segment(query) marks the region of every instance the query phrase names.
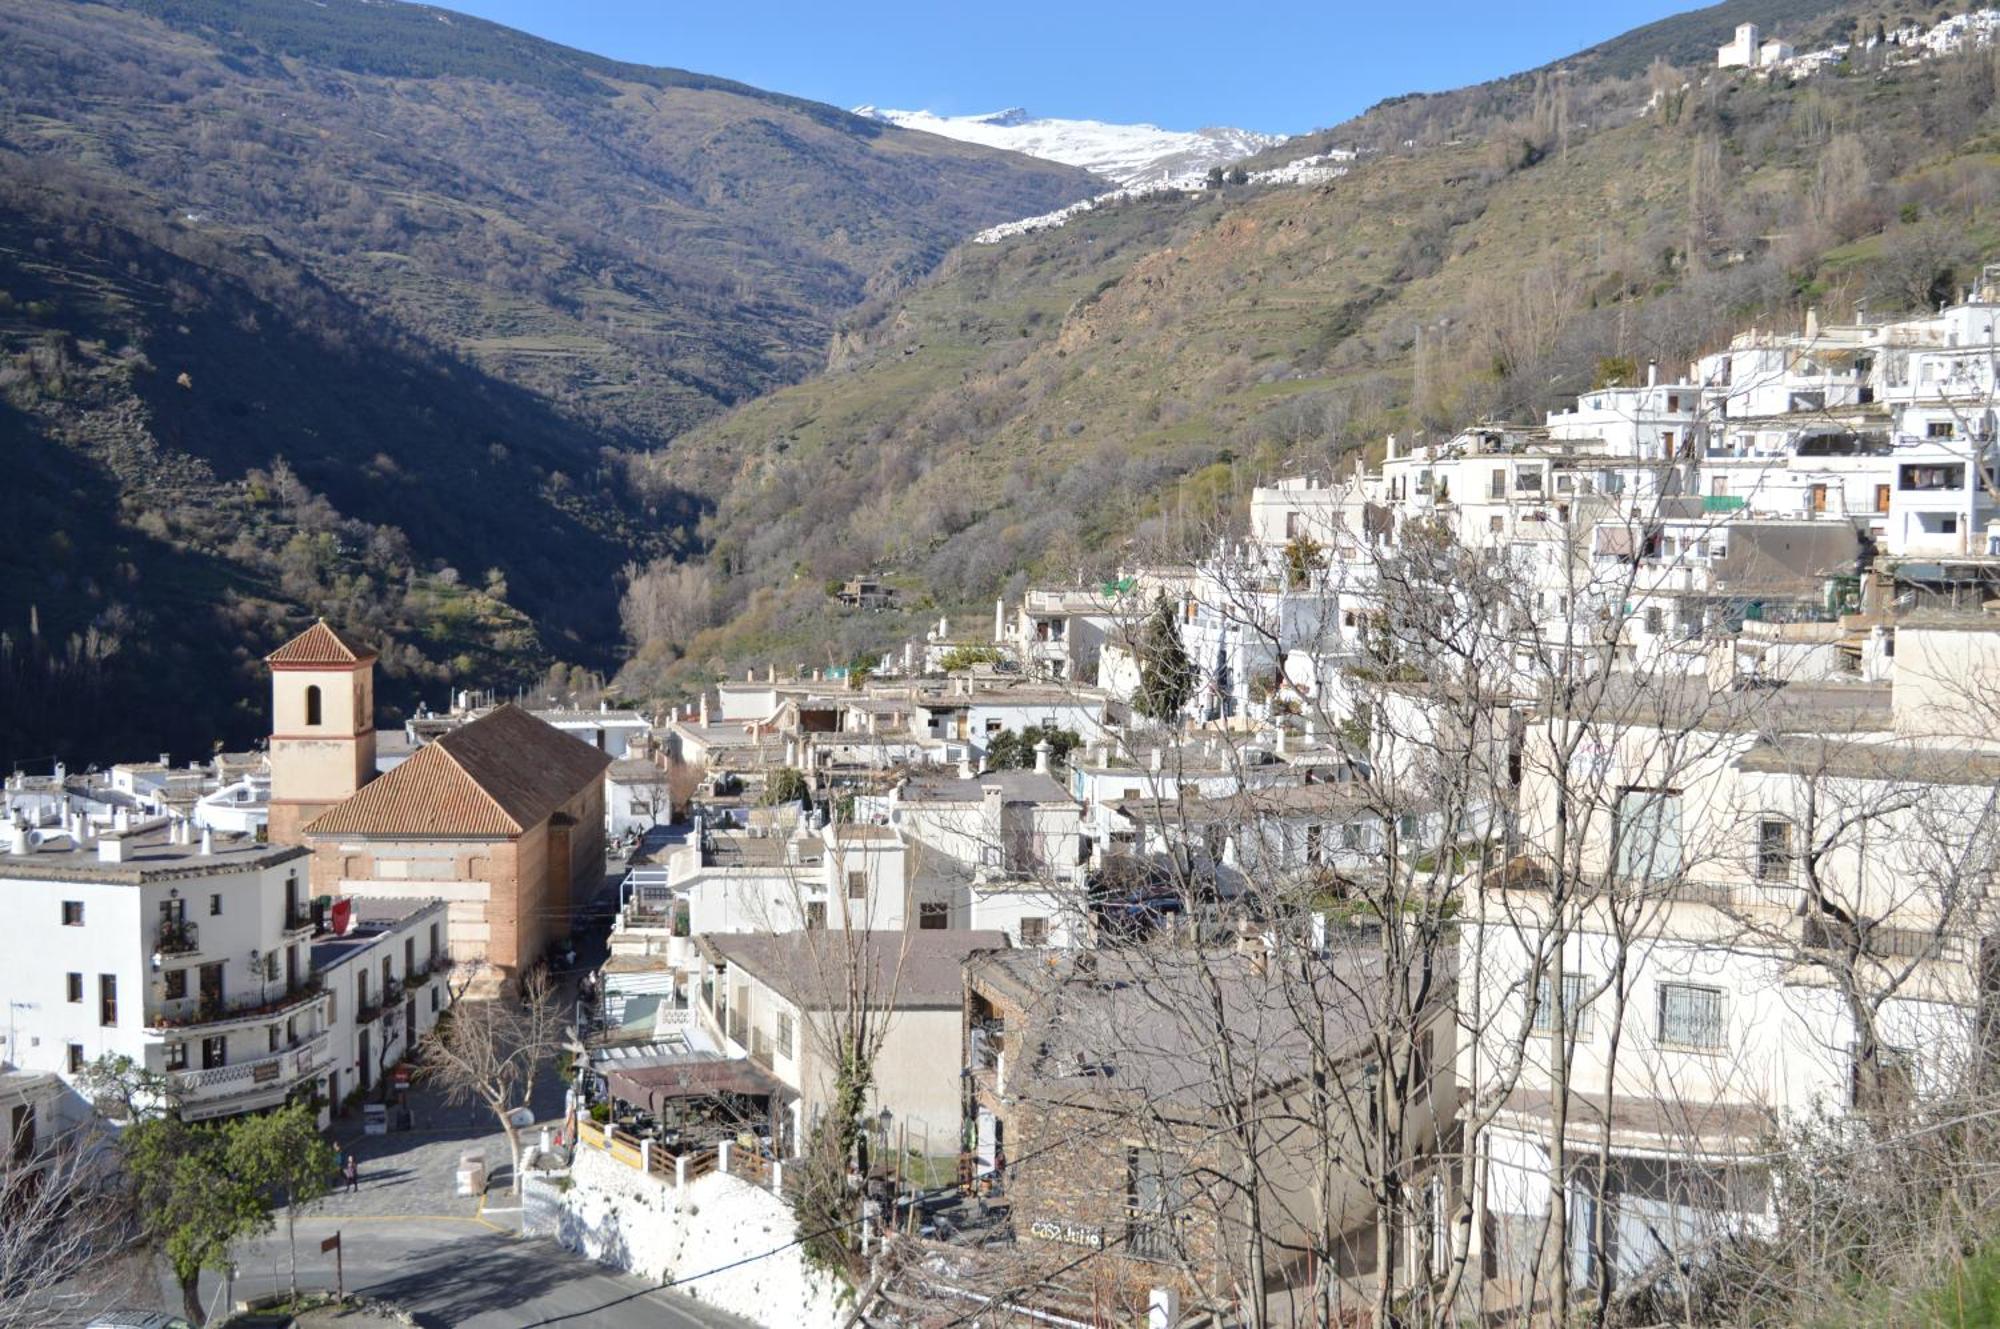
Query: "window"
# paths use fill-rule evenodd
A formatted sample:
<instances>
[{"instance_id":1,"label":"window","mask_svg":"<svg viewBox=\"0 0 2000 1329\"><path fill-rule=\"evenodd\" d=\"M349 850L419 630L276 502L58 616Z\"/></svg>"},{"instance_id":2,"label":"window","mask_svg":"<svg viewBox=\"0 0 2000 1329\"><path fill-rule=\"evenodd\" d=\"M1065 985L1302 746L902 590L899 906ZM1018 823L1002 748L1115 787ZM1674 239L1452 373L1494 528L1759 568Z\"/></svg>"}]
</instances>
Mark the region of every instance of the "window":
<instances>
[{"instance_id":1,"label":"window","mask_svg":"<svg viewBox=\"0 0 2000 1329\"><path fill-rule=\"evenodd\" d=\"M280 1050L281 1042L281 1031L279 1026L273 1025L267 1029L268 1052L275 1053Z\"/></svg>"},{"instance_id":2,"label":"window","mask_svg":"<svg viewBox=\"0 0 2000 1329\"><path fill-rule=\"evenodd\" d=\"M115 1027L117 1023L117 1001L116 976L109 974L100 975L99 994L100 1010L99 1017L100 1025L104 1027Z\"/></svg>"},{"instance_id":3,"label":"window","mask_svg":"<svg viewBox=\"0 0 2000 1329\"><path fill-rule=\"evenodd\" d=\"M1505 469L1496 469L1491 472L1489 491L1489 497L1496 499L1504 498L1506 492L1506 483L1507 473Z\"/></svg>"},{"instance_id":4,"label":"window","mask_svg":"<svg viewBox=\"0 0 2000 1329\"><path fill-rule=\"evenodd\" d=\"M185 1070L188 1065L188 1046L182 1042L175 1042L167 1045L165 1051L165 1069L169 1071Z\"/></svg>"},{"instance_id":5,"label":"window","mask_svg":"<svg viewBox=\"0 0 2000 1329\"><path fill-rule=\"evenodd\" d=\"M1524 469L1516 473L1516 492L1530 494L1541 494L1543 487L1543 473L1537 469Z\"/></svg>"},{"instance_id":6,"label":"window","mask_svg":"<svg viewBox=\"0 0 2000 1329\"><path fill-rule=\"evenodd\" d=\"M210 895L209 910L209 916L220 916L222 912L222 896L218 893Z\"/></svg>"},{"instance_id":7,"label":"window","mask_svg":"<svg viewBox=\"0 0 2000 1329\"><path fill-rule=\"evenodd\" d=\"M1791 878L1793 865L1792 826L1790 822L1781 818L1765 818L1760 820L1758 827L1758 846L1756 872L1758 879L1766 881L1782 881Z\"/></svg>"},{"instance_id":8,"label":"window","mask_svg":"<svg viewBox=\"0 0 2000 1329\"><path fill-rule=\"evenodd\" d=\"M867 892L867 873L862 870L850 870L847 874L847 893L849 899L865 899Z\"/></svg>"},{"instance_id":9,"label":"window","mask_svg":"<svg viewBox=\"0 0 2000 1329\"><path fill-rule=\"evenodd\" d=\"M805 925L807 930L826 930L826 904L822 901L807 901L805 909Z\"/></svg>"},{"instance_id":10,"label":"window","mask_svg":"<svg viewBox=\"0 0 2000 1329\"><path fill-rule=\"evenodd\" d=\"M1047 918L1030 916L1022 918L1020 922L1020 940L1023 947L1039 947L1047 945Z\"/></svg>"},{"instance_id":11,"label":"window","mask_svg":"<svg viewBox=\"0 0 2000 1329\"><path fill-rule=\"evenodd\" d=\"M433 922L428 926L429 956L433 962L439 957L439 928L437 923Z\"/></svg>"},{"instance_id":12,"label":"window","mask_svg":"<svg viewBox=\"0 0 2000 1329\"><path fill-rule=\"evenodd\" d=\"M1663 630L1664 618L1662 609L1657 606L1648 606L1644 613L1644 628L1648 634L1657 635Z\"/></svg>"},{"instance_id":13,"label":"window","mask_svg":"<svg viewBox=\"0 0 2000 1329\"><path fill-rule=\"evenodd\" d=\"M1875 485L1874 511L1878 513L1885 513L1889 511L1891 498L1891 486L1884 484Z\"/></svg>"},{"instance_id":14,"label":"window","mask_svg":"<svg viewBox=\"0 0 2000 1329\"><path fill-rule=\"evenodd\" d=\"M1363 846L1363 826L1356 821L1341 824L1340 835L1341 849L1348 851L1360 851Z\"/></svg>"},{"instance_id":15,"label":"window","mask_svg":"<svg viewBox=\"0 0 2000 1329\"><path fill-rule=\"evenodd\" d=\"M1566 1021L1572 1033L1578 1037L1588 1037L1590 1030L1589 1012L1585 994L1586 975L1566 973L1563 977L1563 1003ZM1535 1012L1532 1028L1539 1033L1549 1033L1555 1028L1555 1005L1552 995L1553 989L1548 975L1544 975L1537 979Z\"/></svg>"},{"instance_id":16,"label":"window","mask_svg":"<svg viewBox=\"0 0 2000 1329\"><path fill-rule=\"evenodd\" d=\"M949 904L942 902L921 902L919 906L919 930L946 930L949 926Z\"/></svg>"},{"instance_id":17,"label":"window","mask_svg":"<svg viewBox=\"0 0 2000 1329\"><path fill-rule=\"evenodd\" d=\"M1666 410L1670 413L1678 413L1681 409L1681 397L1677 394L1669 393L1666 399Z\"/></svg>"},{"instance_id":18,"label":"window","mask_svg":"<svg viewBox=\"0 0 2000 1329\"><path fill-rule=\"evenodd\" d=\"M1808 505L1811 512L1815 514L1824 514L1827 510L1827 498L1828 490L1826 484L1813 484L1808 487Z\"/></svg>"},{"instance_id":19,"label":"window","mask_svg":"<svg viewBox=\"0 0 2000 1329\"><path fill-rule=\"evenodd\" d=\"M1616 811L1617 875L1642 880L1661 880L1677 874L1681 867L1679 791L1634 788L1621 791Z\"/></svg>"},{"instance_id":20,"label":"window","mask_svg":"<svg viewBox=\"0 0 2000 1329\"><path fill-rule=\"evenodd\" d=\"M1948 439L1954 437L1954 421L1934 421L1927 422L1926 429L1926 437L1937 439Z\"/></svg>"},{"instance_id":21,"label":"window","mask_svg":"<svg viewBox=\"0 0 2000 1329\"><path fill-rule=\"evenodd\" d=\"M1323 860L1324 827L1317 825L1309 825L1306 829L1306 862L1312 866L1319 866Z\"/></svg>"},{"instance_id":22,"label":"window","mask_svg":"<svg viewBox=\"0 0 2000 1329\"><path fill-rule=\"evenodd\" d=\"M79 927L84 925L84 904L80 901L63 901L61 906L62 916L62 923L65 926Z\"/></svg>"},{"instance_id":23,"label":"window","mask_svg":"<svg viewBox=\"0 0 2000 1329\"><path fill-rule=\"evenodd\" d=\"M69 1043L67 1047L67 1067L70 1074L81 1074L85 1068L85 1051L83 1045L76 1043Z\"/></svg>"},{"instance_id":24,"label":"window","mask_svg":"<svg viewBox=\"0 0 2000 1329\"><path fill-rule=\"evenodd\" d=\"M1672 456L1676 445L1676 436L1674 430L1663 430L1661 434L1662 456Z\"/></svg>"},{"instance_id":25,"label":"window","mask_svg":"<svg viewBox=\"0 0 2000 1329\"><path fill-rule=\"evenodd\" d=\"M227 1065L227 1036L218 1035L201 1039L202 1069L216 1069Z\"/></svg>"},{"instance_id":26,"label":"window","mask_svg":"<svg viewBox=\"0 0 2000 1329\"><path fill-rule=\"evenodd\" d=\"M187 971L183 969L170 969L163 972L164 994L167 1000L181 1000L187 997ZM78 985L80 990L80 975L77 975ZM79 990L78 1000L81 999Z\"/></svg>"},{"instance_id":27,"label":"window","mask_svg":"<svg viewBox=\"0 0 2000 1329\"><path fill-rule=\"evenodd\" d=\"M1296 511L1288 511L1285 518L1285 535L1288 540L1296 539L1301 533L1300 518L1301 514Z\"/></svg>"},{"instance_id":28,"label":"window","mask_svg":"<svg viewBox=\"0 0 2000 1329\"><path fill-rule=\"evenodd\" d=\"M1926 464L1912 463L1900 466L1898 474L1898 487L1904 491L1955 491L1964 487L1964 466L1960 464Z\"/></svg>"},{"instance_id":29,"label":"window","mask_svg":"<svg viewBox=\"0 0 2000 1329\"><path fill-rule=\"evenodd\" d=\"M1659 985L1658 1034L1659 1043L1695 1048L1713 1049L1723 1046L1722 992L1717 989L1685 984L1668 983Z\"/></svg>"},{"instance_id":30,"label":"window","mask_svg":"<svg viewBox=\"0 0 2000 1329\"><path fill-rule=\"evenodd\" d=\"M79 972L69 972L66 977L66 995L68 1003L81 1004L84 999L84 989L83 974Z\"/></svg>"},{"instance_id":31,"label":"window","mask_svg":"<svg viewBox=\"0 0 2000 1329\"><path fill-rule=\"evenodd\" d=\"M440 1007L439 990L439 984L433 984L430 988L430 1002L431 1012L436 1013Z\"/></svg>"},{"instance_id":32,"label":"window","mask_svg":"<svg viewBox=\"0 0 2000 1329\"><path fill-rule=\"evenodd\" d=\"M319 685L311 685L306 688L305 699L305 722L308 727L316 727L322 725L322 693Z\"/></svg>"},{"instance_id":33,"label":"window","mask_svg":"<svg viewBox=\"0 0 2000 1329\"><path fill-rule=\"evenodd\" d=\"M776 1018L776 1028L775 1043L778 1054L790 1059L793 1055L794 1025L792 1015L781 1011Z\"/></svg>"}]
</instances>

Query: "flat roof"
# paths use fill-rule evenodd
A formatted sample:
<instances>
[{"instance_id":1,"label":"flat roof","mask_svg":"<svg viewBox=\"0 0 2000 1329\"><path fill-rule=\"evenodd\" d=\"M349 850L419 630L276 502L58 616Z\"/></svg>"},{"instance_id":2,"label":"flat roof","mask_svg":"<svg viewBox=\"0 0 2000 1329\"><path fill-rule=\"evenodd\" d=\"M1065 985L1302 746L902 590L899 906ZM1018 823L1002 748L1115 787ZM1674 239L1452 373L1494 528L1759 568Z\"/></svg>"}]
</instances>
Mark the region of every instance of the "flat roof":
<instances>
[{"instance_id":1,"label":"flat roof","mask_svg":"<svg viewBox=\"0 0 2000 1329\"><path fill-rule=\"evenodd\" d=\"M309 850L302 846L278 846L247 836L211 833L211 852L203 854L199 831L191 844L171 844L164 820L144 830L124 835L124 862L102 862L96 839L79 848L53 848L22 855L0 853L0 877L23 879L55 879L127 884L248 872L307 856Z\"/></svg>"}]
</instances>

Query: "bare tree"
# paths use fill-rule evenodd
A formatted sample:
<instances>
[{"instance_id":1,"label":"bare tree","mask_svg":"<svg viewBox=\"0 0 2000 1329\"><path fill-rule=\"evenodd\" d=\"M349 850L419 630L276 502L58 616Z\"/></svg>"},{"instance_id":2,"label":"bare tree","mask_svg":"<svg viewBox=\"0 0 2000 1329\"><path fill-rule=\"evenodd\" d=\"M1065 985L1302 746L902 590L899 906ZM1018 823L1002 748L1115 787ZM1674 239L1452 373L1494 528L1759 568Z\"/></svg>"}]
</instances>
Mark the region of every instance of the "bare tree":
<instances>
[{"instance_id":1,"label":"bare tree","mask_svg":"<svg viewBox=\"0 0 2000 1329\"><path fill-rule=\"evenodd\" d=\"M522 1138L512 1113L530 1103L538 1075L565 1044L565 1014L553 982L544 967L538 965L523 975L516 995L501 994L486 1000L464 1000L464 986L454 988L450 1010L419 1043L418 1058L421 1074L442 1089L449 1103L480 1103L492 1112L506 1135L512 1156L512 1189L518 1194L522 1183Z\"/></svg>"},{"instance_id":2,"label":"bare tree","mask_svg":"<svg viewBox=\"0 0 2000 1329\"><path fill-rule=\"evenodd\" d=\"M74 1314L93 1294L90 1272L119 1249L129 1215L126 1198L117 1183L111 1147L89 1131L76 1131L51 1139L38 1139L33 1127L25 1124L0 1153L0 1329L35 1329Z\"/></svg>"}]
</instances>

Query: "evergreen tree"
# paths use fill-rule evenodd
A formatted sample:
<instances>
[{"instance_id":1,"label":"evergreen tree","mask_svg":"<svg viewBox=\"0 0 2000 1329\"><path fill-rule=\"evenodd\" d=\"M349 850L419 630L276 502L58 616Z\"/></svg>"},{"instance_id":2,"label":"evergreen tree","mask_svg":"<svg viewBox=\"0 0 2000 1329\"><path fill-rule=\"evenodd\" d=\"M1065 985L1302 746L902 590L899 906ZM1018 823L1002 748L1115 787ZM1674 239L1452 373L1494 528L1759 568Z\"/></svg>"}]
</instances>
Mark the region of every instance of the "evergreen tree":
<instances>
[{"instance_id":1,"label":"evergreen tree","mask_svg":"<svg viewBox=\"0 0 2000 1329\"><path fill-rule=\"evenodd\" d=\"M1195 688L1195 667L1182 642L1173 608L1161 592L1143 630L1139 645L1140 684L1134 700L1135 709L1144 716L1163 723L1178 719Z\"/></svg>"}]
</instances>

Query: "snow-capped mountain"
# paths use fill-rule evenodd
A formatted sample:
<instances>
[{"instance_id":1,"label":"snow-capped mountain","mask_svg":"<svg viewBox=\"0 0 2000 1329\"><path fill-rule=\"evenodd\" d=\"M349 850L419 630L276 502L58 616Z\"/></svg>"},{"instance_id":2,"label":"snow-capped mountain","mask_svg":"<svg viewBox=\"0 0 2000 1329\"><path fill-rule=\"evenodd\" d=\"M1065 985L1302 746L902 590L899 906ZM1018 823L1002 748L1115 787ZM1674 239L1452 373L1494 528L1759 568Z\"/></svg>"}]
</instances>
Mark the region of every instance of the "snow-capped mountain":
<instances>
[{"instance_id":1,"label":"snow-capped mountain","mask_svg":"<svg viewBox=\"0 0 2000 1329\"><path fill-rule=\"evenodd\" d=\"M853 113L904 127L1089 169L1127 187L1160 182L1237 161L1283 141L1285 136L1224 127L1175 132L1148 124L1129 124L1033 117L1018 107L983 115L944 117L925 111L909 111L860 106Z\"/></svg>"}]
</instances>

